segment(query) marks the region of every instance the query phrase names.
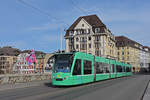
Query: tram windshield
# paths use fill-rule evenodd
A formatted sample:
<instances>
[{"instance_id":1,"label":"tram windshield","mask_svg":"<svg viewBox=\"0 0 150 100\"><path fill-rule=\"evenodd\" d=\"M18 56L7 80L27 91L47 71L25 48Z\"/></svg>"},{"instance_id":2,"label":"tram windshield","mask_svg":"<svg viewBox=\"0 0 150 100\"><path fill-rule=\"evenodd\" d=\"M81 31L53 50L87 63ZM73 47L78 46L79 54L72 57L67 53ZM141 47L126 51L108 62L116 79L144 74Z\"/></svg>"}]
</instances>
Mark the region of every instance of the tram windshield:
<instances>
[{"instance_id":1,"label":"tram windshield","mask_svg":"<svg viewBox=\"0 0 150 100\"><path fill-rule=\"evenodd\" d=\"M55 73L60 72L69 73L71 70L71 68L73 60L73 54L59 54L55 55L55 63L53 68L53 72Z\"/></svg>"}]
</instances>

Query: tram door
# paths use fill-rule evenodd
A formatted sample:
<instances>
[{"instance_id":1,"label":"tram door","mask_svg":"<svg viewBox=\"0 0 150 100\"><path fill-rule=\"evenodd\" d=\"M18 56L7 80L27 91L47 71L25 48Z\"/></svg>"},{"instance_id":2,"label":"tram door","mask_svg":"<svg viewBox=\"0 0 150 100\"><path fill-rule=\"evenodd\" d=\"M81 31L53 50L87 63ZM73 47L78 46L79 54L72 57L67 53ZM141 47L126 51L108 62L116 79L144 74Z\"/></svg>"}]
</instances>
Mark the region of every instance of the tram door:
<instances>
[{"instance_id":1,"label":"tram door","mask_svg":"<svg viewBox=\"0 0 150 100\"><path fill-rule=\"evenodd\" d=\"M109 65L111 66L111 78L115 78L116 76L115 69L115 65L113 64Z\"/></svg>"},{"instance_id":2,"label":"tram door","mask_svg":"<svg viewBox=\"0 0 150 100\"><path fill-rule=\"evenodd\" d=\"M81 72L82 74L81 67L81 59L76 59L74 66L73 73L72 72L72 77L73 81L72 79L72 84L82 84L82 76Z\"/></svg>"},{"instance_id":3,"label":"tram door","mask_svg":"<svg viewBox=\"0 0 150 100\"><path fill-rule=\"evenodd\" d=\"M82 77L83 83L86 83L93 82L94 78L93 69L92 65L93 63L92 64L93 61L88 59L87 61L87 59L83 59L83 76Z\"/></svg>"}]
</instances>

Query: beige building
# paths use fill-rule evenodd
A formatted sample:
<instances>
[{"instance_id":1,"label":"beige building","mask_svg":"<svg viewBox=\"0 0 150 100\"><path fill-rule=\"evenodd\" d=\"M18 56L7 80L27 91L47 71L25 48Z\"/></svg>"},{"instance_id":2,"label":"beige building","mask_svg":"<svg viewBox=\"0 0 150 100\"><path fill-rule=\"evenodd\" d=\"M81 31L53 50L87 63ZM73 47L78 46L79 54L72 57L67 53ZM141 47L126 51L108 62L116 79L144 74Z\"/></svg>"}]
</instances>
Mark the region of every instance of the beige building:
<instances>
[{"instance_id":1,"label":"beige building","mask_svg":"<svg viewBox=\"0 0 150 100\"><path fill-rule=\"evenodd\" d=\"M13 73L13 65L16 63L17 59L17 54L18 56L21 51L19 49L13 48L11 46L8 46L0 48L0 74L9 74Z\"/></svg>"},{"instance_id":2,"label":"beige building","mask_svg":"<svg viewBox=\"0 0 150 100\"><path fill-rule=\"evenodd\" d=\"M15 56L8 56L2 55L4 56L0 56L0 74L12 74L13 72L13 66L16 62L17 57Z\"/></svg>"},{"instance_id":3,"label":"beige building","mask_svg":"<svg viewBox=\"0 0 150 100\"><path fill-rule=\"evenodd\" d=\"M124 36L117 36L116 39L116 43L117 51L118 61L119 61L131 64L133 67L133 71L138 72L140 71L140 54L139 56L140 52L140 48L142 45Z\"/></svg>"},{"instance_id":4,"label":"beige building","mask_svg":"<svg viewBox=\"0 0 150 100\"><path fill-rule=\"evenodd\" d=\"M66 42L66 52L77 51L89 53L97 56L108 57L106 58L116 59L117 55L116 54L115 37L114 36L109 29L107 29L106 25L95 15L91 15L87 16L83 16L78 18L69 28L66 32L65 38Z\"/></svg>"}]
</instances>

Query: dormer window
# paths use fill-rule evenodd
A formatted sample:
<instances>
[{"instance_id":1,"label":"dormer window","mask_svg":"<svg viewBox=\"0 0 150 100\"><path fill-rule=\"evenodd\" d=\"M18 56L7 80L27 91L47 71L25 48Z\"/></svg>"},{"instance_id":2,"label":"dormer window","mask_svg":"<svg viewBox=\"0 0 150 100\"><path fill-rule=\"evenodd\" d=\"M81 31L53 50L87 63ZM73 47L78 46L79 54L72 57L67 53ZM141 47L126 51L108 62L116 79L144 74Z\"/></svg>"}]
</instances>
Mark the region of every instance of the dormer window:
<instances>
[{"instance_id":1,"label":"dormer window","mask_svg":"<svg viewBox=\"0 0 150 100\"><path fill-rule=\"evenodd\" d=\"M73 35L73 31L71 31L70 30L69 35Z\"/></svg>"},{"instance_id":2,"label":"dormer window","mask_svg":"<svg viewBox=\"0 0 150 100\"><path fill-rule=\"evenodd\" d=\"M100 33L100 28L95 28L95 33Z\"/></svg>"}]
</instances>

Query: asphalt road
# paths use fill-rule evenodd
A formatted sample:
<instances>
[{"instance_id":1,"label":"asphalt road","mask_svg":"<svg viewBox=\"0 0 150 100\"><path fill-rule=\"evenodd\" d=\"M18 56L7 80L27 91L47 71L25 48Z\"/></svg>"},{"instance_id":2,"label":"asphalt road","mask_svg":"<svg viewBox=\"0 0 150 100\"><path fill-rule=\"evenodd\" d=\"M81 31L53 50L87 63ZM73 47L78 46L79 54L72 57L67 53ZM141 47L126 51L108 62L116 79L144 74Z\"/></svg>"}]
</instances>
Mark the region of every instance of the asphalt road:
<instances>
[{"instance_id":1,"label":"asphalt road","mask_svg":"<svg viewBox=\"0 0 150 100\"><path fill-rule=\"evenodd\" d=\"M147 85L150 79L150 75L134 75L134 76L108 80L84 85L72 87L54 87L50 84L52 83L45 83L45 85L28 87L29 88L21 88L8 90L0 91L0 100L141 100Z\"/></svg>"}]
</instances>

